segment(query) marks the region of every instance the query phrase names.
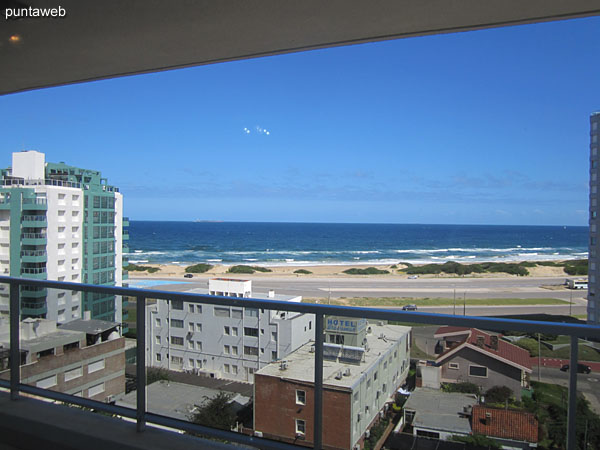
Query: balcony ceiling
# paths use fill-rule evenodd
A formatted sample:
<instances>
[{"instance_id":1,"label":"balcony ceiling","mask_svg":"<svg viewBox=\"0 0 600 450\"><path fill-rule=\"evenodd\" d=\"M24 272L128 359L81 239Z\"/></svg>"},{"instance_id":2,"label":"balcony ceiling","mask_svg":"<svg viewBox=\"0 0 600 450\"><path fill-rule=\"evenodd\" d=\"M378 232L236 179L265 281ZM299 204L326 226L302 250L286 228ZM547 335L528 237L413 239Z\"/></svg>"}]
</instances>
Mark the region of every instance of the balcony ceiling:
<instances>
[{"instance_id":1,"label":"balcony ceiling","mask_svg":"<svg viewBox=\"0 0 600 450\"><path fill-rule=\"evenodd\" d=\"M0 16L0 95L44 87L112 77L335 46L382 40L588 16L600 14L600 3L596 0L384 0L162 0L55 0L0 0L0 9L20 3L34 7L63 6L67 12L66 18L30 18L7 21Z\"/></svg>"}]
</instances>

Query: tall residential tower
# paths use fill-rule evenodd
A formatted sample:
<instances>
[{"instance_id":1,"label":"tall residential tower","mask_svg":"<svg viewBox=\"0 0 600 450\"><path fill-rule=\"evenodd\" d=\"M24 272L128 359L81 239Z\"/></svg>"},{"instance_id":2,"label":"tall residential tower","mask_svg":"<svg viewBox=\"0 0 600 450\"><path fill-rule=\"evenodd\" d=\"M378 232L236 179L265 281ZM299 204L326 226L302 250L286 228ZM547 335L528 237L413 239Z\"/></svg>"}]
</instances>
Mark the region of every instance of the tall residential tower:
<instances>
[{"instance_id":1,"label":"tall residential tower","mask_svg":"<svg viewBox=\"0 0 600 450\"><path fill-rule=\"evenodd\" d=\"M1 170L2 182L0 189L0 274L18 277L107 285L122 285L122 260L123 234L123 198L116 188L107 184L99 171L78 168L61 163L46 163L44 154L36 151L13 152L11 168ZM92 318L120 322L124 320L121 298L102 294L84 294L79 292L29 287L21 289L21 317L45 318L63 323L83 317L83 311L90 310ZM0 290L0 315L8 311L8 289Z\"/></svg>"},{"instance_id":2,"label":"tall residential tower","mask_svg":"<svg viewBox=\"0 0 600 450\"><path fill-rule=\"evenodd\" d=\"M598 156L600 144L600 111L591 114L590 121L590 214L589 225L590 229L589 252L589 263L588 306L587 308L589 324L600 324L600 312L598 308L598 297L600 293L598 289L598 285L600 268L600 247L598 227L599 222L598 217L599 208L598 205L598 194L600 171L598 162L599 158Z\"/></svg>"}]
</instances>

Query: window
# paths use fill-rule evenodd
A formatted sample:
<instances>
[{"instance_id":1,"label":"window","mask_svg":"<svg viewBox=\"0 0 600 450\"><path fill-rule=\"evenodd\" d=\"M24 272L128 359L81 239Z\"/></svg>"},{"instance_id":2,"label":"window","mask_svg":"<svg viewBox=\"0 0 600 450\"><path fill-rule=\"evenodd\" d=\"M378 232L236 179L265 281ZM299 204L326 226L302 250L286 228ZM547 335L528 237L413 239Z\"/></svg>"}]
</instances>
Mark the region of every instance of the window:
<instances>
[{"instance_id":1,"label":"window","mask_svg":"<svg viewBox=\"0 0 600 450\"><path fill-rule=\"evenodd\" d=\"M194 313L195 312L195 308L194 306L196 305L192 304L189 304L189 311L190 313Z\"/></svg>"},{"instance_id":2,"label":"window","mask_svg":"<svg viewBox=\"0 0 600 450\"><path fill-rule=\"evenodd\" d=\"M232 309L231 314L232 312L232 318L237 319L241 319L242 317L242 310L240 309Z\"/></svg>"},{"instance_id":3,"label":"window","mask_svg":"<svg viewBox=\"0 0 600 450\"><path fill-rule=\"evenodd\" d=\"M258 348L256 347L248 346L244 346L244 353L245 355L256 356L258 355Z\"/></svg>"},{"instance_id":4,"label":"window","mask_svg":"<svg viewBox=\"0 0 600 450\"><path fill-rule=\"evenodd\" d=\"M88 391L88 397L92 397L100 394L104 392L105 391L105 387L104 382L103 382L89 388Z\"/></svg>"},{"instance_id":5,"label":"window","mask_svg":"<svg viewBox=\"0 0 600 450\"><path fill-rule=\"evenodd\" d=\"M194 341L190 340L189 342L188 340L188 348L193 350L195 349L195 345Z\"/></svg>"},{"instance_id":6,"label":"window","mask_svg":"<svg viewBox=\"0 0 600 450\"><path fill-rule=\"evenodd\" d=\"M101 370L105 368L105 360L103 359L98 361L88 364L88 374L91 373Z\"/></svg>"},{"instance_id":7,"label":"window","mask_svg":"<svg viewBox=\"0 0 600 450\"><path fill-rule=\"evenodd\" d=\"M296 390L296 404L303 405L307 404L306 403L306 392L303 390Z\"/></svg>"},{"instance_id":8,"label":"window","mask_svg":"<svg viewBox=\"0 0 600 450\"><path fill-rule=\"evenodd\" d=\"M196 348L198 351L202 351L202 342L200 341L196 341Z\"/></svg>"},{"instance_id":9,"label":"window","mask_svg":"<svg viewBox=\"0 0 600 450\"><path fill-rule=\"evenodd\" d=\"M237 365L233 365L231 366L232 370L232 374L237 375L238 373L238 367Z\"/></svg>"},{"instance_id":10,"label":"window","mask_svg":"<svg viewBox=\"0 0 600 450\"><path fill-rule=\"evenodd\" d=\"M244 327L244 335L247 336L254 337L258 337L258 328Z\"/></svg>"},{"instance_id":11,"label":"window","mask_svg":"<svg viewBox=\"0 0 600 450\"><path fill-rule=\"evenodd\" d=\"M272 353L271 357L272 361L276 361L277 359L277 353L276 351L272 351Z\"/></svg>"},{"instance_id":12,"label":"window","mask_svg":"<svg viewBox=\"0 0 600 450\"><path fill-rule=\"evenodd\" d=\"M160 335L156 335L155 338L156 344L159 345L161 344L161 337Z\"/></svg>"},{"instance_id":13,"label":"window","mask_svg":"<svg viewBox=\"0 0 600 450\"><path fill-rule=\"evenodd\" d=\"M227 355L231 353L230 350L230 346L228 345L224 345L224 354L228 354Z\"/></svg>"},{"instance_id":14,"label":"window","mask_svg":"<svg viewBox=\"0 0 600 450\"><path fill-rule=\"evenodd\" d=\"M46 389L51 387L57 385L57 375L52 375L52 376L41 379L36 383L36 387L42 388Z\"/></svg>"},{"instance_id":15,"label":"window","mask_svg":"<svg viewBox=\"0 0 600 450\"><path fill-rule=\"evenodd\" d=\"M177 319L170 319L171 327L176 328L183 328L184 324L183 320Z\"/></svg>"},{"instance_id":16,"label":"window","mask_svg":"<svg viewBox=\"0 0 600 450\"><path fill-rule=\"evenodd\" d=\"M232 327L232 336L238 336L238 328L236 327Z\"/></svg>"},{"instance_id":17,"label":"window","mask_svg":"<svg viewBox=\"0 0 600 450\"><path fill-rule=\"evenodd\" d=\"M271 332L271 340L273 341L277 341L277 332Z\"/></svg>"},{"instance_id":18,"label":"window","mask_svg":"<svg viewBox=\"0 0 600 450\"><path fill-rule=\"evenodd\" d=\"M417 429L417 436L421 436L429 438L438 439L440 438L440 434L441 433L428 431Z\"/></svg>"},{"instance_id":19,"label":"window","mask_svg":"<svg viewBox=\"0 0 600 450\"><path fill-rule=\"evenodd\" d=\"M157 362L161 362L162 360L162 355L159 353L157 353L156 356L156 360Z\"/></svg>"},{"instance_id":20,"label":"window","mask_svg":"<svg viewBox=\"0 0 600 450\"><path fill-rule=\"evenodd\" d=\"M82 366L69 370L64 373L64 381L66 382L71 380L82 376L83 374L83 370Z\"/></svg>"},{"instance_id":21,"label":"window","mask_svg":"<svg viewBox=\"0 0 600 450\"><path fill-rule=\"evenodd\" d=\"M155 326L157 327L161 327L161 319L159 318L155 318Z\"/></svg>"},{"instance_id":22,"label":"window","mask_svg":"<svg viewBox=\"0 0 600 450\"><path fill-rule=\"evenodd\" d=\"M224 326L224 334L228 336L231 334L230 329L230 327L228 326Z\"/></svg>"},{"instance_id":23,"label":"window","mask_svg":"<svg viewBox=\"0 0 600 450\"><path fill-rule=\"evenodd\" d=\"M238 348L237 346L233 346L231 347L232 353L232 355L237 356L238 354Z\"/></svg>"},{"instance_id":24,"label":"window","mask_svg":"<svg viewBox=\"0 0 600 450\"><path fill-rule=\"evenodd\" d=\"M470 376L481 377L487 377L487 367L471 365L469 367L469 374Z\"/></svg>"},{"instance_id":25,"label":"window","mask_svg":"<svg viewBox=\"0 0 600 450\"><path fill-rule=\"evenodd\" d=\"M194 368L195 366L195 360L190 358L188 361L188 365L190 368Z\"/></svg>"},{"instance_id":26,"label":"window","mask_svg":"<svg viewBox=\"0 0 600 450\"><path fill-rule=\"evenodd\" d=\"M450 362L448 366L449 369L459 369L459 363L451 362Z\"/></svg>"},{"instance_id":27,"label":"window","mask_svg":"<svg viewBox=\"0 0 600 450\"><path fill-rule=\"evenodd\" d=\"M198 332L202 332L202 324L200 323L196 323L196 331Z\"/></svg>"},{"instance_id":28,"label":"window","mask_svg":"<svg viewBox=\"0 0 600 450\"><path fill-rule=\"evenodd\" d=\"M217 317L230 317L230 308L216 307L214 307L214 316Z\"/></svg>"},{"instance_id":29,"label":"window","mask_svg":"<svg viewBox=\"0 0 600 450\"><path fill-rule=\"evenodd\" d=\"M188 330L189 332L193 332L195 327L194 325L195 324L191 322L189 323L188 324Z\"/></svg>"},{"instance_id":30,"label":"window","mask_svg":"<svg viewBox=\"0 0 600 450\"><path fill-rule=\"evenodd\" d=\"M174 345L183 346L184 342L184 341L183 337L171 336L171 344Z\"/></svg>"},{"instance_id":31,"label":"window","mask_svg":"<svg viewBox=\"0 0 600 450\"><path fill-rule=\"evenodd\" d=\"M304 420L299 419L295 419L295 424L296 434L298 435L305 436L306 430L306 425Z\"/></svg>"},{"instance_id":32,"label":"window","mask_svg":"<svg viewBox=\"0 0 600 450\"><path fill-rule=\"evenodd\" d=\"M225 373L230 373L230 365L228 364L224 364L223 369Z\"/></svg>"},{"instance_id":33,"label":"window","mask_svg":"<svg viewBox=\"0 0 600 450\"><path fill-rule=\"evenodd\" d=\"M248 317L258 317L258 309L250 308L246 308L245 311L245 316Z\"/></svg>"},{"instance_id":34,"label":"window","mask_svg":"<svg viewBox=\"0 0 600 450\"><path fill-rule=\"evenodd\" d=\"M170 308L173 310L183 310L183 301L173 300L171 302L172 307Z\"/></svg>"},{"instance_id":35,"label":"window","mask_svg":"<svg viewBox=\"0 0 600 450\"><path fill-rule=\"evenodd\" d=\"M175 356L171 356L171 363L175 365L182 366L183 364L183 357Z\"/></svg>"}]
</instances>

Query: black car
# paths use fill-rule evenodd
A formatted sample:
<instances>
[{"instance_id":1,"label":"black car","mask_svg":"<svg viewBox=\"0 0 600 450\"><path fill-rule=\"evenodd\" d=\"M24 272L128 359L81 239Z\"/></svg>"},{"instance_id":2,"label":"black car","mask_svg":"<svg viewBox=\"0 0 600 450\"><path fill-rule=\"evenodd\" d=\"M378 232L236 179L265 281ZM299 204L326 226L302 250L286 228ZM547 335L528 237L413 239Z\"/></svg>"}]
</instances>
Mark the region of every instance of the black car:
<instances>
[{"instance_id":1,"label":"black car","mask_svg":"<svg viewBox=\"0 0 600 450\"><path fill-rule=\"evenodd\" d=\"M194 275L190 273L186 273L185 275L184 273L184 278L192 278L193 276Z\"/></svg>"},{"instance_id":2,"label":"black car","mask_svg":"<svg viewBox=\"0 0 600 450\"><path fill-rule=\"evenodd\" d=\"M403 312L404 311L417 311L417 306L414 304L409 304L402 307Z\"/></svg>"},{"instance_id":3,"label":"black car","mask_svg":"<svg viewBox=\"0 0 600 450\"><path fill-rule=\"evenodd\" d=\"M577 371L578 373L582 373L589 374L592 370L590 366L583 364L579 363L577 366ZM569 371L570 366L569 364L565 364L559 369L562 371Z\"/></svg>"}]
</instances>

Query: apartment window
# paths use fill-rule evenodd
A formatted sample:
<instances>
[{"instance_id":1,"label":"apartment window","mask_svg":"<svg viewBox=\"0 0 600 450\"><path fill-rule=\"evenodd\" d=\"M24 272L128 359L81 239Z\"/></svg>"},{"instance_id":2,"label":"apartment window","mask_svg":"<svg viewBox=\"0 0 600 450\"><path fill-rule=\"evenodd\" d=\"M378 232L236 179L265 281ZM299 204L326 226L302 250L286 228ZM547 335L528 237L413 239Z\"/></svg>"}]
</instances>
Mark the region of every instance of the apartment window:
<instances>
[{"instance_id":1,"label":"apartment window","mask_svg":"<svg viewBox=\"0 0 600 450\"><path fill-rule=\"evenodd\" d=\"M188 330L189 332L193 332L194 330L194 323L190 322L189 324L188 322Z\"/></svg>"},{"instance_id":2,"label":"apartment window","mask_svg":"<svg viewBox=\"0 0 600 450\"><path fill-rule=\"evenodd\" d=\"M100 394L104 392L105 390L105 386L104 382L103 382L89 388L88 391L88 397L92 397Z\"/></svg>"},{"instance_id":3,"label":"apartment window","mask_svg":"<svg viewBox=\"0 0 600 450\"><path fill-rule=\"evenodd\" d=\"M88 374L91 373L101 370L105 368L105 361L106 360L102 359L89 364L88 365Z\"/></svg>"},{"instance_id":4,"label":"apartment window","mask_svg":"<svg viewBox=\"0 0 600 450\"><path fill-rule=\"evenodd\" d=\"M190 313L194 313L195 311L195 306L194 304L190 304L188 305L189 311Z\"/></svg>"},{"instance_id":5,"label":"apartment window","mask_svg":"<svg viewBox=\"0 0 600 450\"><path fill-rule=\"evenodd\" d=\"M277 353L276 351L272 351L272 353L271 357L272 361L276 361L277 359Z\"/></svg>"},{"instance_id":6,"label":"apartment window","mask_svg":"<svg viewBox=\"0 0 600 450\"><path fill-rule=\"evenodd\" d=\"M202 351L202 342L200 341L196 341L196 348L198 351Z\"/></svg>"},{"instance_id":7,"label":"apartment window","mask_svg":"<svg viewBox=\"0 0 600 450\"><path fill-rule=\"evenodd\" d=\"M188 341L188 348L194 350L195 348L195 346L194 341Z\"/></svg>"},{"instance_id":8,"label":"apartment window","mask_svg":"<svg viewBox=\"0 0 600 450\"><path fill-rule=\"evenodd\" d=\"M378 377L378 372L375 372L374 375L373 380L376 381Z\"/></svg>"},{"instance_id":9,"label":"apartment window","mask_svg":"<svg viewBox=\"0 0 600 450\"><path fill-rule=\"evenodd\" d=\"M254 337L258 337L259 333L258 332L258 328L244 327L244 335L247 336Z\"/></svg>"},{"instance_id":10,"label":"apartment window","mask_svg":"<svg viewBox=\"0 0 600 450\"><path fill-rule=\"evenodd\" d=\"M161 327L161 319L159 318L155 318L155 326L157 327Z\"/></svg>"},{"instance_id":11,"label":"apartment window","mask_svg":"<svg viewBox=\"0 0 600 450\"><path fill-rule=\"evenodd\" d=\"M271 340L273 341L277 341L277 332L271 332Z\"/></svg>"},{"instance_id":12,"label":"apartment window","mask_svg":"<svg viewBox=\"0 0 600 450\"><path fill-rule=\"evenodd\" d=\"M470 376L481 377L487 377L487 367L482 366L470 365L469 368L469 374Z\"/></svg>"},{"instance_id":13,"label":"apartment window","mask_svg":"<svg viewBox=\"0 0 600 450\"><path fill-rule=\"evenodd\" d=\"M232 330L232 336L238 336L238 328L236 327L232 327L231 332Z\"/></svg>"},{"instance_id":14,"label":"apartment window","mask_svg":"<svg viewBox=\"0 0 600 450\"><path fill-rule=\"evenodd\" d=\"M224 364L223 367L224 372L226 373L230 373L230 365L228 364Z\"/></svg>"},{"instance_id":15,"label":"apartment window","mask_svg":"<svg viewBox=\"0 0 600 450\"><path fill-rule=\"evenodd\" d=\"M171 319L170 324L171 322L171 327L176 328L183 328L184 324L183 320L177 319Z\"/></svg>"},{"instance_id":16,"label":"apartment window","mask_svg":"<svg viewBox=\"0 0 600 450\"><path fill-rule=\"evenodd\" d=\"M296 404L301 405L305 405L306 403L306 392L303 390L296 390Z\"/></svg>"},{"instance_id":17,"label":"apartment window","mask_svg":"<svg viewBox=\"0 0 600 450\"><path fill-rule=\"evenodd\" d=\"M238 354L238 348L237 346L233 346L231 347L232 353L232 355L237 356Z\"/></svg>"},{"instance_id":18,"label":"apartment window","mask_svg":"<svg viewBox=\"0 0 600 450\"><path fill-rule=\"evenodd\" d=\"M188 361L188 365L190 368L194 368L195 367L195 363L194 359L191 359L191 357Z\"/></svg>"},{"instance_id":19,"label":"apartment window","mask_svg":"<svg viewBox=\"0 0 600 450\"><path fill-rule=\"evenodd\" d=\"M232 309L231 314L232 312L232 318L237 319L242 319L242 310L240 309Z\"/></svg>"},{"instance_id":20,"label":"apartment window","mask_svg":"<svg viewBox=\"0 0 600 450\"><path fill-rule=\"evenodd\" d=\"M183 310L183 303L182 301L172 300L171 302L172 306L172 310Z\"/></svg>"},{"instance_id":21,"label":"apartment window","mask_svg":"<svg viewBox=\"0 0 600 450\"><path fill-rule=\"evenodd\" d=\"M295 419L295 424L296 434L298 435L305 436L306 430L306 424L304 420L300 419Z\"/></svg>"},{"instance_id":22,"label":"apartment window","mask_svg":"<svg viewBox=\"0 0 600 450\"><path fill-rule=\"evenodd\" d=\"M256 347L248 346L244 346L244 354L247 355L254 356L258 356L258 348Z\"/></svg>"},{"instance_id":23,"label":"apartment window","mask_svg":"<svg viewBox=\"0 0 600 450\"><path fill-rule=\"evenodd\" d=\"M161 336L159 335L158 334L155 338L156 344L159 345L161 344Z\"/></svg>"},{"instance_id":24,"label":"apartment window","mask_svg":"<svg viewBox=\"0 0 600 450\"><path fill-rule=\"evenodd\" d=\"M246 308L245 311L245 316L248 317L258 317L258 309L250 308Z\"/></svg>"},{"instance_id":25,"label":"apartment window","mask_svg":"<svg viewBox=\"0 0 600 450\"><path fill-rule=\"evenodd\" d=\"M162 355L159 353L158 353L154 356L156 356L156 360L157 362L161 362L162 360Z\"/></svg>"},{"instance_id":26,"label":"apartment window","mask_svg":"<svg viewBox=\"0 0 600 450\"><path fill-rule=\"evenodd\" d=\"M202 324L200 323L196 323L196 331L198 332L202 332Z\"/></svg>"},{"instance_id":27,"label":"apartment window","mask_svg":"<svg viewBox=\"0 0 600 450\"><path fill-rule=\"evenodd\" d=\"M214 307L214 316L217 317L230 317L230 308L216 307Z\"/></svg>"},{"instance_id":28,"label":"apartment window","mask_svg":"<svg viewBox=\"0 0 600 450\"><path fill-rule=\"evenodd\" d=\"M238 367L237 365L233 365L231 366L232 370L232 374L237 375L238 373Z\"/></svg>"},{"instance_id":29,"label":"apartment window","mask_svg":"<svg viewBox=\"0 0 600 450\"><path fill-rule=\"evenodd\" d=\"M66 382L71 380L82 376L83 374L83 370L82 366L69 370L64 373L64 381Z\"/></svg>"},{"instance_id":30,"label":"apartment window","mask_svg":"<svg viewBox=\"0 0 600 450\"><path fill-rule=\"evenodd\" d=\"M224 334L228 336L231 334L230 327L228 326L224 326Z\"/></svg>"},{"instance_id":31,"label":"apartment window","mask_svg":"<svg viewBox=\"0 0 600 450\"><path fill-rule=\"evenodd\" d=\"M171 356L171 363L175 365L182 366L183 364L183 357L175 356Z\"/></svg>"},{"instance_id":32,"label":"apartment window","mask_svg":"<svg viewBox=\"0 0 600 450\"><path fill-rule=\"evenodd\" d=\"M184 342L184 341L183 337L173 336L171 336L171 344L174 345L183 346Z\"/></svg>"},{"instance_id":33,"label":"apartment window","mask_svg":"<svg viewBox=\"0 0 600 450\"><path fill-rule=\"evenodd\" d=\"M202 361L198 359L197 361L196 359L196 367L199 369L203 368L202 367Z\"/></svg>"},{"instance_id":34,"label":"apartment window","mask_svg":"<svg viewBox=\"0 0 600 450\"><path fill-rule=\"evenodd\" d=\"M224 345L224 354L230 355L229 354L231 353L230 348L230 346L228 345Z\"/></svg>"},{"instance_id":35,"label":"apartment window","mask_svg":"<svg viewBox=\"0 0 600 450\"><path fill-rule=\"evenodd\" d=\"M36 387L46 389L57 385L57 375L53 375L48 377L41 379L36 382Z\"/></svg>"},{"instance_id":36,"label":"apartment window","mask_svg":"<svg viewBox=\"0 0 600 450\"><path fill-rule=\"evenodd\" d=\"M459 369L459 363L451 362L450 362L448 366L450 370L451 369Z\"/></svg>"}]
</instances>

